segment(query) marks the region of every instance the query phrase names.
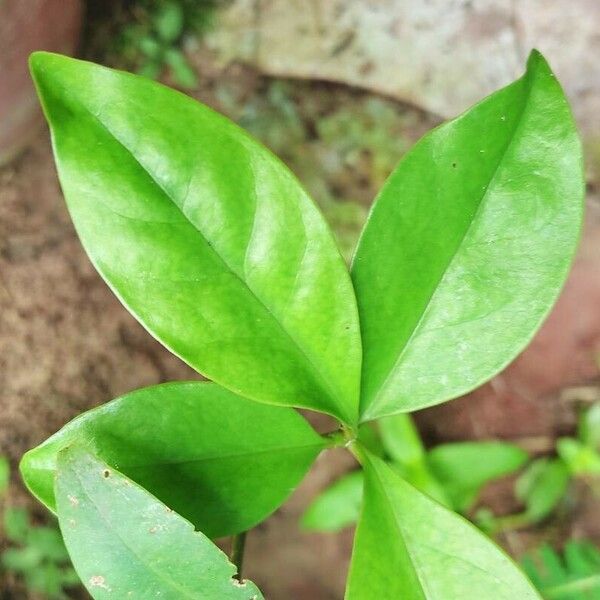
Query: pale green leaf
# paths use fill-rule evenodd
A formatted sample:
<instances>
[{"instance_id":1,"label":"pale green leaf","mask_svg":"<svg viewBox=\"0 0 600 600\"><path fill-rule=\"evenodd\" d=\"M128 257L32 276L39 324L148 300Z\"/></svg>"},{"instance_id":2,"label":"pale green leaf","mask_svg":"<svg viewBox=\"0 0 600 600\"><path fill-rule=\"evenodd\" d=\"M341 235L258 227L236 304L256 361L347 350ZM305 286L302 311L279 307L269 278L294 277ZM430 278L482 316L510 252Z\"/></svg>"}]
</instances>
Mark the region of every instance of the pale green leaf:
<instances>
[{"instance_id":1,"label":"pale green leaf","mask_svg":"<svg viewBox=\"0 0 600 600\"><path fill-rule=\"evenodd\" d=\"M59 452L55 490L59 521L66 545L74 566L84 584L94 599L119 598L135 598L146 599L159 597L163 600L257 600L263 597L254 584L248 581L241 584L233 577L236 570L223 553L202 533L194 531L192 525L135 483L77 445Z\"/></svg>"},{"instance_id":2,"label":"pale green leaf","mask_svg":"<svg viewBox=\"0 0 600 600\"><path fill-rule=\"evenodd\" d=\"M469 509L482 487L488 482L515 472L525 464L528 459L528 454L516 445L510 443L495 441L474 441L470 442L450 443L437 446L428 453L427 460L429 467L443 486L450 498L455 509L463 512Z\"/></svg>"},{"instance_id":3,"label":"pale green leaf","mask_svg":"<svg viewBox=\"0 0 600 600\"><path fill-rule=\"evenodd\" d=\"M570 477L567 467L561 459L540 458L531 463L517 481L515 488L516 495L525 505L524 516L529 523L541 521L549 516L556 508L567 493Z\"/></svg>"},{"instance_id":4,"label":"pale green leaf","mask_svg":"<svg viewBox=\"0 0 600 600\"><path fill-rule=\"evenodd\" d=\"M382 441L387 454L397 463L405 465L415 464L421 462L425 456L425 450L418 431L411 416L407 414L399 414L379 419L378 425Z\"/></svg>"},{"instance_id":5,"label":"pale green leaf","mask_svg":"<svg viewBox=\"0 0 600 600\"><path fill-rule=\"evenodd\" d=\"M303 515L301 522L302 527L308 530L325 531L338 531L356 523L359 515L363 492L363 471L354 471L341 477L322 492L309 506Z\"/></svg>"}]
</instances>

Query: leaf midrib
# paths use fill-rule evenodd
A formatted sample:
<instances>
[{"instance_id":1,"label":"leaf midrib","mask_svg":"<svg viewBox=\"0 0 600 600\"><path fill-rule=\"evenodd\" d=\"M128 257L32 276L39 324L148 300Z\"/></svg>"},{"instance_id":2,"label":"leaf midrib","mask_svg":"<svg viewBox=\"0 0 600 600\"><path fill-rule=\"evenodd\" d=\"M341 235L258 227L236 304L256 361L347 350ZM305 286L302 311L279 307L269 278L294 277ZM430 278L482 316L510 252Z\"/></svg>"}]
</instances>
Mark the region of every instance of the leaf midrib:
<instances>
[{"instance_id":1,"label":"leaf midrib","mask_svg":"<svg viewBox=\"0 0 600 600\"><path fill-rule=\"evenodd\" d=\"M344 419L347 418L345 403L341 401L338 393L331 385L328 379L318 366L316 362L283 325L270 308L250 286L246 280L233 268L217 250L215 244L210 242L209 247L216 256L231 274L235 276L250 293L271 318L281 332L291 341L293 345L306 360L319 385L326 395L340 411L341 415L334 415ZM134 153L101 119L99 115L95 114L84 102L78 102L95 122L130 155L135 162L154 184L179 211L190 225L209 243L209 239L205 235L188 217L183 210L161 184L155 178L149 170L139 161ZM184 201L188 200L190 182ZM66 93L65 87L58 84L62 91ZM108 209L117 214L112 208L105 204Z\"/></svg>"},{"instance_id":2,"label":"leaf midrib","mask_svg":"<svg viewBox=\"0 0 600 600\"><path fill-rule=\"evenodd\" d=\"M425 570L416 558L413 550L410 549L416 546L422 546L434 552L466 564L471 567L492 577L507 589L511 589L511 585L507 582L473 562L469 560L459 556L445 552L439 548L428 545L413 536L410 531L405 532L402 524L401 519L397 518L393 502L387 491L385 484L380 478L376 468L372 465L371 467L372 471L385 499L389 511L392 515L392 519L396 527L402 538L403 542L423 591L426 595L427 600L433 599L428 589L423 575ZM415 493L421 493L416 490ZM403 483L410 485L406 482Z\"/></svg>"},{"instance_id":3,"label":"leaf midrib","mask_svg":"<svg viewBox=\"0 0 600 600\"><path fill-rule=\"evenodd\" d=\"M376 466L369 460L371 471L373 477L380 489L387 512L403 544L416 578L419 583L421 595L423 596L423 600L429 600L428 591L426 588L426 583L422 578L422 569L409 550L409 545L404 530L396 516L391 499L384 483L380 478Z\"/></svg>"},{"instance_id":4,"label":"leaf midrib","mask_svg":"<svg viewBox=\"0 0 600 600\"><path fill-rule=\"evenodd\" d=\"M531 74L526 74L521 80L526 88L526 95L512 132L505 146L481 197L473 217L464 232L435 285L411 333L400 349L397 357L384 380L380 385L376 394L364 410L361 421L371 419L369 415L378 404L378 400L383 394L401 363L405 353L416 334L419 330L427 314L428 309L432 302L442 282L469 233L479 218L486 199L489 194L497 175L505 160L508 153L514 142L521 127L530 102L532 85Z\"/></svg>"},{"instance_id":5,"label":"leaf midrib","mask_svg":"<svg viewBox=\"0 0 600 600\"><path fill-rule=\"evenodd\" d=\"M237 458L258 456L266 454L290 452L311 448L318 449L323 449L326 444L315 443L293 446L274 447L256 451L246 452L236 452L219 455L196 457L183 460L177 459L138 464L129 464L119 462L120 467L124 469L138 469L142 468L175 465L180 465L205 462L209 462L221 460L228 460Z\"/></svg>"}]
</instances>

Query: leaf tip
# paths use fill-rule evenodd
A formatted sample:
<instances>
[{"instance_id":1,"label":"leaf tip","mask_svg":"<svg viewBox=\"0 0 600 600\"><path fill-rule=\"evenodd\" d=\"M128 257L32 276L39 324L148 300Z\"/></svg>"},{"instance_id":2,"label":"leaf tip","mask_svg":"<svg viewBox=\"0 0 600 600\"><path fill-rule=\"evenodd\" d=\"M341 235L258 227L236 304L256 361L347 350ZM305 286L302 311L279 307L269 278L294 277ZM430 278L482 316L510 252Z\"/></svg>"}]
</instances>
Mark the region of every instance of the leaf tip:
<instances>
[{"instance_id":1,"label":"leaf tip","mask_svg":"<svg viewBox=\"0 0 600 600\"><path fill-rule=\"evenodd\" d=\"M31 449L21 456L18 467L21 478L27 483L27 473L29 465L31 459L30 455Z\"/></svg>"},{"instance_id":2,"label":"leaf tip","mask_svg":"<svg viewBox=\"0 0 600 600\"><path fill-rule=\"evenodd\" d=\"M527 72L530 73L541 71L553 75L549 64L546 59L540 51L534 48L530 52L527 61Z\"/></svg>"},{"instance_id":3,"label":"leaf tip","mask_svg":"<svg viewBox=\"0 0 600 600\"><path fill-rule=\"evenodd\" d=\"M30 72L34 80L37 81L43 76L50 62L56 55L52 53L44 51L35 51L29 55L28 61Z\"/></svg>"}]
</instances>

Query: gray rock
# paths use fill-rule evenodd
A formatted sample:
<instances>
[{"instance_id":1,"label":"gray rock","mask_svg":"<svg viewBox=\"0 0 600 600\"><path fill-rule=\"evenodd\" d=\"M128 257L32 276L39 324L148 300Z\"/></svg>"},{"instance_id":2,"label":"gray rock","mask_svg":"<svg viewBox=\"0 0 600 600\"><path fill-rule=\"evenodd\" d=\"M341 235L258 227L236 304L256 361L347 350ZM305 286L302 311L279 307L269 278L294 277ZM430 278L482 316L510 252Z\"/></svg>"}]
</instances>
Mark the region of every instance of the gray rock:
<instances>
[{"instance_id":1,"label":"gray rock","mask_svg":"<svg viewBox=\"0 0 600 600\"><path fill-rule=\"evenodd\" d=\"M532 47L537 47L546 55L571 97L582 128L591 136L600 135L600 121L594 118L600 108L600 37L597 33L600 22L600 3L596 0L433 0L419 2L409 0L236 0L220 13L219 26L207 37L207 42L223 61L242 60L270 75L331 80L369 89L418 106L443 117L453 117L484 96L518 76Z\"/></svg>"}]
</instances>

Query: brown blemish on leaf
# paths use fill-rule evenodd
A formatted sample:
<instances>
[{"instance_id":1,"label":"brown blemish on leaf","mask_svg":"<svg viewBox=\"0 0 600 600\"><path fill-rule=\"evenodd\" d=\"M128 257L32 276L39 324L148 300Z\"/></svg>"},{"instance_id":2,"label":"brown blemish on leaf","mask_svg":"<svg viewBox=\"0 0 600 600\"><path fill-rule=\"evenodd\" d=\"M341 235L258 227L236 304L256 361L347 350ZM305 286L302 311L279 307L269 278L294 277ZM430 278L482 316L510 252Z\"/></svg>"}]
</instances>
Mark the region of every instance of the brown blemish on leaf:
<instances>
[{"instance_id":1,"label":"brown blemish on leaf","mask_svg":"<svg viewBox=\"0 0 600 600\"><path fill-rule=\"evenodd\" d=\"M110 471L107 469L106 468L103 472L103 476L104 478L108 478L110 475Z\"/></svg>"},{"instance_id":2,"label":"brown blemish on leaf","mask_svg":"<svg viewBox=\"0 0 600 600\"><path fill-rule=\"evenodd\" d=\"M106 585L104 577L100 575L96 575L91 577L89 581L89 585L92 587L97 587L110 591L110 588Z\"/></svg>"}]
</instances>

